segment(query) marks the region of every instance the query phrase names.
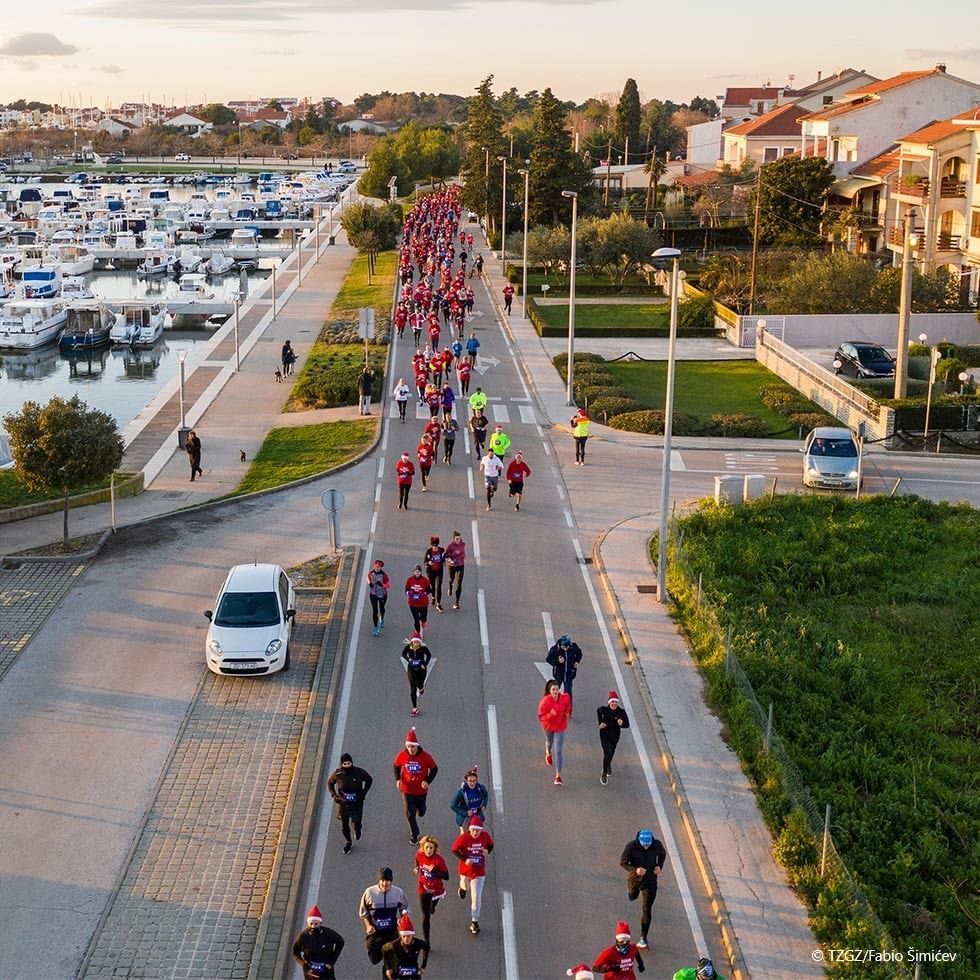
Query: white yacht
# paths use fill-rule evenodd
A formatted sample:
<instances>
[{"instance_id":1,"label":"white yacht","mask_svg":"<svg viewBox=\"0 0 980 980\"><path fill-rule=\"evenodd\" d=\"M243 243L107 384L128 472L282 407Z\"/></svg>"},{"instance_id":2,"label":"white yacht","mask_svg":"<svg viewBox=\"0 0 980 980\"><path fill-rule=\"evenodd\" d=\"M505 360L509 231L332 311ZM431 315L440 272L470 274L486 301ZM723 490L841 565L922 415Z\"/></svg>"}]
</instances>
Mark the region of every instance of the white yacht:
<instances>
[{"instance_id":1,"label":"white yacht","mask_svg":"<svg viewBox=\"0 0 980 980\"><path fill-rule=\"evenodd\" d=\"M146 305L128 305L124 304L115 316L115 322L110 331L110 341L117 345L132 345L136 344L152 346L152 339L148 345L141 339L144 335L148 337L160 337L169 318L168 310L160 304Z\"/></svg>"},{"instance_id":2,"label":"white yacht","mask_svg":"<svg viewBox=\"0 0 980 980\"><path fill-rule=\"evenodd\" d=\"M213 251L208 263L208 275L213 276L225 275L233 270L235 263L233 259L221 251Z\"/></svg>"},{"instance_id":3,"label":"white yacht","mask_svg":"<svg viewBox=\"0 0 980 980\"><path fill-rule=\"evenodd\" d=\"M67 276L63 278L61 288L61 296L65 301L84 300L90 300L96 297L88 282L83 276Z\"/></svg>"},{"instance_id":4,"label":"white yacht","mask_svg":"<svg viewBox=\"0 0 980 980\"><path fill-rule=\"evenodd\" d=\"M67 315L64 300L49 298L42 299L11 299L4 303L0 315L0 349L25 350L36 348L55 341L66 323Z\"/></svg>"},{"instance_id":5,"label":"white yacht","mask_svg":"<svg viewBox=\"0 0 980 980\"><path fill-rule=\"evenodd\" d=\"M260 233L254 228L248 227L234 229L230 237L228 252L238 263L244 260L257 260L259 255L259 249Z\"/></svg>"},{"instance_id":6,"label":"white yacht","mask_svg":"<svg viewBox=\"0 0 980 980\"><path fill-rule=\"evenodd\" d=\"M177 260L183 273L197 273L201 266L205 256L197 246L185 245L179 248L177 255Z\"/></svg>"},{"instance_id":7,"label":"white yacht","mask_svg":"<svg viewBox=\"0 0 980 980\"><path fill-rule=\"evenodd\" d=\"M21 287L25 299L46 299L55 297L61 287L62 273L58 266L50 264L38 264L23 267Z\"/></svg>"},{"instance_id":8,"label":"white yacht","mask_svg":"<svg viewBox=\"0 0 980 980\"><path fill-rule=\"evenodd\" d=\"M176 262L176 254L171 250L160 248L148 248L145 252L143 260L138 264L138 276L145 278L164 276L173 273Z\"/></svg>"},{"instance_id":9,"label":"white yacht","mask_svg":"<svg viewBox=\"0 0 980 980\"><path fill-rule=\"evenodd\" d=\"M205 275L200 273L185 273L179 278L177 301L198 300L214 299L214 294L207 284Z\"/></svg>"},{"instance_id":10,"label":"white yacht","mask_svg":"<svg viewBox=\"0 0 980 980\"><path fill-rule=\"evenodd\" d=\"M74 243L70 244L60 243L49 248L46 261L57 266L62 275L76 276L88 274L93 271L95 263L95 256L89 249L81 245Z\"/></svg>"}]
</instances>

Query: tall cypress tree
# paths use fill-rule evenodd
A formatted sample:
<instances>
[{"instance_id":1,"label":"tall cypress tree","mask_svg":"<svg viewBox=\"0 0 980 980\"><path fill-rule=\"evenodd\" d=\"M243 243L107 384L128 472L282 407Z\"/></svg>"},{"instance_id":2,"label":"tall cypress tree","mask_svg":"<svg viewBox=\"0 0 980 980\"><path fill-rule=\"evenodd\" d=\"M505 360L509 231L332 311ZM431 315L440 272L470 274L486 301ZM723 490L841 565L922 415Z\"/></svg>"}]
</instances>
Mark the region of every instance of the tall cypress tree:
<instances>
[{"instance_id":1,"label":"tall cypress tree","mask_svg":"<svg viewBox=\"0 0 980 980\"><path fill-rule=\"evenodd\" d=\"M639 152L640 140L641 107L637 83L633 78L628 78L615 111L615 130L620 143L625 147L628 139L629 150L634 153ZM628 160L624 159L624 163L628 164Z\"/></svg>"},{"instance_id":2,"label":"tall cypress tree","mask_svg":"<svg viewBox=\"0 0 980 980\"><path fill-rule=\"evenodd\" d=\"M493 74L482 81L476 90L477 94L468 100L466 120L462 129L466 147L461 172L464 183L462 194L462 204L473 212L489 215L491 232L499 226L501 201L502 168L496 157L504 153L505 142L502 133L502 115L492 91ZM487 154L489 150L489 179L487 173Z\"/></svg>"}]
</instances>

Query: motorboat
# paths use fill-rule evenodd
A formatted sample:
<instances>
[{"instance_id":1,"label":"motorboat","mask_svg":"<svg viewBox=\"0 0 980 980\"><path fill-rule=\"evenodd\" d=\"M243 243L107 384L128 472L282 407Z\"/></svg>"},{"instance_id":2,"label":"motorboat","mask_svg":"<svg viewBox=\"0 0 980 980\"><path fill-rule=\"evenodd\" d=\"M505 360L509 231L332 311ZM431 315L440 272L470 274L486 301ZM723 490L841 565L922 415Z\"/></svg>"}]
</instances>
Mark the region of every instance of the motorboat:
<instances>
[{"instance_id":1,"label":"motorboat","mask_svg":"<svg viewBox=\"0 0 980 980\"><path fill-rule=\"evenodd\" d=\"M213 277L224 275L232 271L235 266L235 260L221 251L212 251L208 264L208 275Z\"/></svg>"},{"instance_id":2,"label":"motorboat","mask_svg":"<svg viewBox=\"0 0 980 980\"><path fill-rule=\"evenodd\" d=\"M138 266L138 275L143 278L148 278L165 276L173 273L177 259L176 254L171 250L160 248L147 248L143 259Z\"/></svg>"},{"instance_id":3,"label":"motorboat","mask_svg":"<svg viewBox=\"0 0 980 980\"><path fill-rule=\"evenodd\" d=\"M62 279L61 290L61 297L65 300L69 302L81 300L90 300L96 297L89 283L84 277L78 276L67 276Z\"/></svg>"},{"instance_id":4,"label":"motorboat","mask_svg":"<svg viewBox=\"0 0 980 980\"><path fill-rule=\"evenodd\" d=\"M239 264L244 260L257 260L259 255L259 248L260 234L258 230L252 227L234 228L230 237L228 252Z\"/></svg>"},{"instance_id":5,"label":"motorboat","mask_svg":"<svg viewBox=\"0 0 980 980\"><path fill-rule=\"evenodd\" d=\"M168 321L172 322L166 307L158 302L151 305L141 304L124 304L115 315L115 321L110 330L110 341L116 345L152 346L153 342L161 336Z\"/></svg>"},{"instance_id":6,"label":"motorboat","mask_svg":"<svg viewBox=\"0 0 980 980\"><path fill-rule=\"evenodd\" d=\"M6 278L12 275L22 261L21 255L18 251L11 249L0 251L0 277Z\"/></svg>"},{"instance_id":7,"label":"motorboat","mask_svg":"<svg viewBox=\"0 0 980 980\"><path fill-rule=\"evenodd\" d=\"M57 266L62 275L78 276L92 272L95 264L95 256L89 249L81 245L73 243L74 244L58 244L48 249L47 261Z\"/></svg>"},{"instance_id":8,"label":"motorboat","mask_svg":"<svg viewBox=\"0 0 980 980\"><path fill-rule=\"evenodd\" d=\"M59 348L63 351L77 351L91 349L107 345L110 341L110 331L115 322L115 315L104 305L100 303L80 308L73 308L68 311L67 325L59 340Z\"/></svg>"},{"instance_id":9,"label":"motorboat","mask_svg":"<svg viewBox=\"0 0 980 980\"><path fill-rule=\"evenodd\" d=\"M53 342L66 324L67 313L64 301L59 298L16 298L5 302L0 313L0 349L19 350L29 350Z\"/></svg>"},{"instance_id":10,"label":"motorboat","mask_svg":"<svg viewBox=\"0 0 980 980\"><path fill-rule=\"evenodd\" d=\"M25 299L47 299L55 297L60 289L62 281L62 272L59 266L51 264L39 264L24 267L22 272L21 290Z\"/></svg>"},{"instance_id":11,"label":"motorboat","mask_svg":"<svg viewBox=\"0 0 980 980\"><path fill-rule=\"evenodd\" d=\"M207 284L205 275L200 273L185 273L179 279L177 301L209 300L214 298L214 294Z\"/></svg>"},{"instance_id":12,"label":"motorboat","mask_svg":"<svg viewBox=\"0 0 980 980\"><path fill-rule=\"evenodd\" d=\"M180 268L183 273L195 273L199 271L204 260L204 256L200 249L196 247L188 245L184 245L178 250L177 259Z\"/></svg>"}]
</instances>

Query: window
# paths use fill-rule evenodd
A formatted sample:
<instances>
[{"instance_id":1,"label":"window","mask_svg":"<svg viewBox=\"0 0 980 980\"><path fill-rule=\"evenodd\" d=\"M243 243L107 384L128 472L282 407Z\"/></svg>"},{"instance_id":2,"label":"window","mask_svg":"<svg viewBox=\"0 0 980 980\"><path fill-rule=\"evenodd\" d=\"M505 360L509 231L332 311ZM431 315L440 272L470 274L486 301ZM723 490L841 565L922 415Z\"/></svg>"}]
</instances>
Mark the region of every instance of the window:
<instances>
[{"instance_id":1,"label":"window","mask_svg":"<svg viewBox=\"0 0 980 980\"><path fill-rule=\"evenodd\" d=\"M782 153L783 156L789 156L794 154L798 151L796 147L784 147Z\"/></svg>"},{"instance_id":2,"label":"window","mask_svg":"<svg viewBox=\"0 0 980 980\"><path fill-rule=\"evenodd\" d=\"M778 147L764 147L764 153L763 162L767 163L774 161L778 158L779 152Z\"/></svg>"},{"instance_id":3,"label":"window","mask_svg":"<svg viewBox=\"0 0 980 980\"><path fill-rule=\"evenodd\" d=\"M976 238L980 238L980 211L976 210L972 211L971 233L971 237Z\"/></svg>"},{"instance_id":4,"label":"window","mask_svg":"<svg viewBox=\"0 0 980 980\"><path fill-rule=\"evenodd\" d=\"M833 95L824 95L822 99L822 105L829 105L833 103Z\"/></svg>"}]
</instances>

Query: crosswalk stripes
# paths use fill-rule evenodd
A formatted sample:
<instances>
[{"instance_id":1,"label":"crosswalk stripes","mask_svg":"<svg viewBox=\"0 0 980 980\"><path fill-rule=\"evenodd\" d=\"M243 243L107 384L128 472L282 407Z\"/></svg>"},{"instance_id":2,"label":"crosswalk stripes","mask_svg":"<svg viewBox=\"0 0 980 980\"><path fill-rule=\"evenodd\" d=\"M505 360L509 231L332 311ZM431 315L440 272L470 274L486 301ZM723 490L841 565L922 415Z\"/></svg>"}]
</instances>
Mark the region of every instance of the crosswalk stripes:
<instances>
[{"instance_id":1,"label":"crosswalk stripes","mask_svg":"<svg viewBox=\"0 0 980 980\"><path fill-rule=\"evenodd\" d=\"M492 404L491 407L494 423L508 424L510 421L509 411L506 405L500 404Z\"/></svg>"},{"instance_id":2,"label":"crosswalk stripes","mask_svg":"<svg viewBox=\"0 0 980 980\"><path fill-rule=\"evenodd\" d=\"M519 410L522 423L533 424L535 421L534 410L532 405L520 405Z\"/></svg>"}]
</instances>

